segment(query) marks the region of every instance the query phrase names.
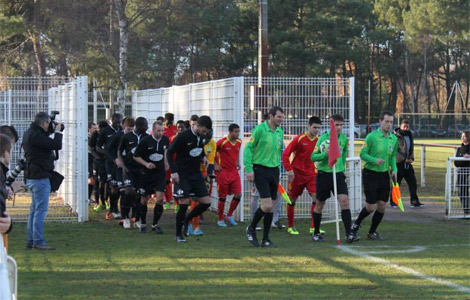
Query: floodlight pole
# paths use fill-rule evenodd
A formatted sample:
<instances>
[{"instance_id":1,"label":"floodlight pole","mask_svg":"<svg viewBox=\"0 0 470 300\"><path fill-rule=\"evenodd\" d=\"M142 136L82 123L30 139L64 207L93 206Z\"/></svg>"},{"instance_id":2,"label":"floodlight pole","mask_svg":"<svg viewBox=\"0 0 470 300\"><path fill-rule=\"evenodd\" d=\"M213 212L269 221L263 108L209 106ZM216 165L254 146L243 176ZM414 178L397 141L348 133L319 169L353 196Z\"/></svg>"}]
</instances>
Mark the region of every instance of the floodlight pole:
<instances>
[{"instance_id":1,"label":"floodlight pole","mask_svg":"<svg viewBox=\"0 0 470 300\"><path fill-rule=\"evenodd\" d=\"M263 77L268 77L268 0L259 0L258 41L258 90L260 94L258 106L262 109L267 106L267 99L266 86L263 87Z\"/></svg>"}]
</instances>

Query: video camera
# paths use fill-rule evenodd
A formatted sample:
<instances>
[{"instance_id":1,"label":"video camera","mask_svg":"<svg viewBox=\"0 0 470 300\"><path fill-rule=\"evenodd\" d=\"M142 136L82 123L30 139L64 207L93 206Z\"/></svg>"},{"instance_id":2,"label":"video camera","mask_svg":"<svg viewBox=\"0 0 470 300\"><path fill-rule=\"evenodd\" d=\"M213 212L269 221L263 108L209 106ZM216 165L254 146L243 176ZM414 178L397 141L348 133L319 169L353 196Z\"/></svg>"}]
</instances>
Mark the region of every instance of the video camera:
<instances>
[{"instance_id":1,"label":"video camera","mask_svg":"<svg viewBox=\"0 0 470 300\"><path fill-rule=\"evenodd\" d=\"M55 120L55 118L59 113L60 115L59 111L51 111L50 116L51 121L48 128L48 133L51 134L55 132L54 127L58 124ZM59 125L61 125L59 129L62 132L65 128L66 127L62 124Z\"/></svg>"}]
</instances>

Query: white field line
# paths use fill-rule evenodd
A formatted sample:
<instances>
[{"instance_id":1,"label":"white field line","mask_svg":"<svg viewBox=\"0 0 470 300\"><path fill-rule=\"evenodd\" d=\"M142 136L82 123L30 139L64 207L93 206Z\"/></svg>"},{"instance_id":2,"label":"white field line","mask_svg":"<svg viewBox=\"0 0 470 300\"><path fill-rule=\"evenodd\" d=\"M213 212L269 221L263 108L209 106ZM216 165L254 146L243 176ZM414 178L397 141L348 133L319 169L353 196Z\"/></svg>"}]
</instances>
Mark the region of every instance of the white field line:
<instances>
[{"instance_id":1,"label":"white field line","mask_svg":"<svg viewBox=\"0 0 470 300\"><path fill-rule=\"evenodd\" d=\"M381 264L394 269L413 275L419 278L450 287L451 288L470 295L470 287L462 286L449 281L444 280L426 275L419 272L410 268L400 266L389 261L384 259L372 256L366 253L361 252L353 249L347 246L341 246L336 247L343 251L356 256L364 258L376 263Z\"/></svg>"}]
</instances>

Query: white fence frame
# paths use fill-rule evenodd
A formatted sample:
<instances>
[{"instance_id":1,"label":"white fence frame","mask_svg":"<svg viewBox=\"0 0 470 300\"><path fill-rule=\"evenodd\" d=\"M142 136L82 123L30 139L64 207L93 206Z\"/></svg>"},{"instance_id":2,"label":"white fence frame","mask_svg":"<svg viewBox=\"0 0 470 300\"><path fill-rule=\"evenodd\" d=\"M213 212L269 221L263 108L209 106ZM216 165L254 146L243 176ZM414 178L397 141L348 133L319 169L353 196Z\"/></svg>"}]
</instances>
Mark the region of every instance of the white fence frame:
<instances>
[{"instance_id":1,"label":"white fence frame","mask_svg":"<svg viewBox=\"0 0 470 300\"><path fill-rule=\"evenodd\" d=\"M470 168L459 168L454 166L454 161L465 161L470 162L470 159L465 158L461 157L449 157L447 163L446 169L445 186L446 215L446 218L450 219L457 218L470 218L470 214L465 214L463 208L461 207L460 200L458 194L458 188L457 183L458 181L459 169L464 169L460 171L463 171L470 179ZM470 191L470 186L468 188ZM470 202L470 199L467 200ZM457 204L454 203L457 202Z\"/></svg>"},{"instance_id":2,"label":"white fence frame","mask_svg":"<svg viewBox=\"0 0 470 300\"><path fill-rule=\"evenodd\" d=\"M72 82L49 89L49 102L48 109L50 114L53 111L59 111L60 122L63 122L66 128L63 133L63 142L62 149L59 153L59 159L56 163L56 170L64 176L65 178L57 194L71 207L72 212L77 214L78 222L83 222L88 220L88 197L87 193L88 185L87 181L88 167L87 147L88 143L88 87L87 76L82 76L77 78Z\"/></svg>"}]
</instances>

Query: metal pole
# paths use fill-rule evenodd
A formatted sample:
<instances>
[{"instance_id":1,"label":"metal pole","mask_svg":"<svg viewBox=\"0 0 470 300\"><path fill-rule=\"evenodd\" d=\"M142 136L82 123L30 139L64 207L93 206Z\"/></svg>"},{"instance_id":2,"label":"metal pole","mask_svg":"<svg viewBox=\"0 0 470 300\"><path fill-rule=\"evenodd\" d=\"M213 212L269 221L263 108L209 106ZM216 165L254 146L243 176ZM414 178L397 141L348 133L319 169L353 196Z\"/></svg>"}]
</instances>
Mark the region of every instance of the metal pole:
<instances>
[{"instance_id":1,"label":"metal pole","mask_svg":"<svg viewBox=\"0 0 470 300\"><path fill-rule=\"evenodd\" d=\"M421 148L421 187L425 187L426 183L425 182L425 160L426 162L425 155L425 147L427 146L422 145Z\"/></svg>"},{"instance_id":2,"label":"metal pole","mask_svg":"<svg viewBox=\"0 0 470 300\"><path fill-rule=\"evenodd\" d=\"M263 78L268 76L268 0L259 0L259 8L258 31L258 87L260 91L257 104L263 113L262 109L267 107L267 88L265 84L263 84Z\"/></svg>"},{"instance_id":3,"label":"metal pole","mask_svg":"<svg viewBox=\"0 0 470 300\"><path fill-rule=\"evenodd\" d=\"M93 78L93 121L96 125L97 123L97 91L95 87L95 81Z\"/></svg>"},{"instance_id":4,"label":"metal pole","mask_svg":"<svg viewBox=\"0 0 470 300\"><path fill-rule=\"evenodd\" d=\"M368 84L368 113L367 130L366 130L367 132L370 127L371 119L371 82L369 79Z\"/></svg>"}]
</instances>

